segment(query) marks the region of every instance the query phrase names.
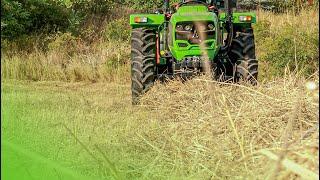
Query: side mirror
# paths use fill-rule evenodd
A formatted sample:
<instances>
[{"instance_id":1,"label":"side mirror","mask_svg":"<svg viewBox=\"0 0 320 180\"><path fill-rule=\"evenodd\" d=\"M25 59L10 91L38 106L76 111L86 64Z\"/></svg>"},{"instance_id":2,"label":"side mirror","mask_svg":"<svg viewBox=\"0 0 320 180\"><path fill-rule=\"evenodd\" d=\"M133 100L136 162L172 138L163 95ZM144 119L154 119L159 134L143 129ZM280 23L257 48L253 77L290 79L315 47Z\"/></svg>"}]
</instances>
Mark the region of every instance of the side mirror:
<instances>
[{"instance_id":1,"label":"side mirror","mask_svg":"<svg viewBox=\"0 0 320 180\"><path fill-rule=\"evenodd\" d=\"M216 7L219 9L224 9L225 7L225 0L215 0ZM236 8L237 6L237 0L232 0L230 5L232 9L233 8Z\"/></svg>"},{"instance_id":2,"label":"side mirror","mask_svg":"<svg viewBox=\"0 0 320 180\"><path fill-rule=\"evenodd\" d=\"M216 0L216 2L215 3L217 8L219 9L223 9L225 6L224 5L224 1L222 0Z\"/></svg>"},{"instance_id":3,"label":"side mirror","mask_svg":"<svg viewBox=\"0 0 320 180\"><path fill-rule=\"evenodd\" d=\"M231 8L236 8L237 6L237 0L232 0L231 3Z\"/></svg>"}]
</instances>

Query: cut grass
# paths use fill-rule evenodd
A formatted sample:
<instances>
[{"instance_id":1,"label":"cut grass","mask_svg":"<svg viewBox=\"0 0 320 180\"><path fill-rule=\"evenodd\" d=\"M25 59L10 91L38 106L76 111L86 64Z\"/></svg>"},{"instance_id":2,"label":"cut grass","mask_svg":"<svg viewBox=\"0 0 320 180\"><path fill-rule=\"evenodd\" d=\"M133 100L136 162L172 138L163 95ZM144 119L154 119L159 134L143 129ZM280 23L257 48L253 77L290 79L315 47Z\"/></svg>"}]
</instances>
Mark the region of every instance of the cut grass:
<instances>
[{"instance_id":1,"label":"cut grass","mask_svg":"<svg viewBox=\"0 0 320 180\"><path fill-rule=\"evenodd\" d=\"M2 83L2 138L24 148L60 165L82 176L106 179L245 179L262 179L276 177L283 179L299 177L318 177L318 134L312 131L305 133L317 125L319 101L316 90L305 89L306 80L293 77L280 79L254 87L239 85L227 85L200 78L184 83L177 81L170 82L166 85L158 84L143 98L141 106L131 107L130 85L114 83L101 84L81 83L7 81ZM19 164L31 175L38 174L40 165L47 168L47 172L58 179L55 170L63 178L68 179L63 172L43 164L25 160ZM6 167L10 166L10 162L7 158ZM313 80L318 86L318 78ZM294 169L299 166L303 169Z\"/></svg>"},{"instance_id":2,"label":"cut grass","mask_svg":"<svg viewBox=\"0 0 320 180\"><path fill-rule=\"evenodd\" d=\"M110 84L95 86L82 83L76 84L52 83L39 83L35 84L23 83L14 83L9 85L3 84L2 95L2 138L9 140L13 143L21 145L30 151L35 152L49 159L47 160L58 162L63 165L75 170L84 175L97 176L101 176L104 171L99 167L99 163L88 154L74 137L68 131L62 124L69 128L75 136L91 150L97 145L106 152L106 142L118 141L116 137L119 129L113 125L121 120L131 120L131 115L130 110L126 107L124 98L128 97L130 101L129 94L123 86ZM115 151L120 147L115 147L112 150L113 154L117 154ZM119 109L116 107L124 107L125 109ZM33 170L32 174L39 172ZM109 157L113 160L117 157ZM27 164L23 167L29 167ZM103 163L102 159L98 160Z\"/></svg>"}]
</instances>

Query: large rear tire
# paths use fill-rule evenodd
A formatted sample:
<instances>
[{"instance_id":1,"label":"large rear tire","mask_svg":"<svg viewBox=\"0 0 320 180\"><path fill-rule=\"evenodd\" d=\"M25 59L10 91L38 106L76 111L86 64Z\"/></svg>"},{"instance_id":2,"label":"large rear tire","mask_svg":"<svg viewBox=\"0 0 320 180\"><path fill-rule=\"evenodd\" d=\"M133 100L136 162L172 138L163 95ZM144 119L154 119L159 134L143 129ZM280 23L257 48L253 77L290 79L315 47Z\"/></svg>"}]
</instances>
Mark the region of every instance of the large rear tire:
<instances>
[{"instance_id":1,"label":"large rear tire","mask_svg":"<svg viewBox=\"0 0 320 180\"><path fill-rule=\"evenodd\" d=\"M257 82L258 76L258 62L256 58L254 36L252 30L245 32L238 32L237 36L233 39L231 46L231 49L229 53L229 57L232 62L235 63L234 68L234 78L236 82L239 82L244 81L249 83L253 85L257 85L258 81Z\"/></svg>"},{"instance_id":2,"label":"large rear tire","mask_svg":"<svg viewBox=\"0 0 320 180\"><path fill-rule=\"evenodd\" d=\"M153 86L155 79L155 75L156 69L155 65L156 59L156 35L154 31L149 29L143 28L137 28L132 30L131 45L131 74L132 84L131 88L132 92L132 104L137 105L139 102L139 97L146 92Z\"/></svg>"}]
</instances>

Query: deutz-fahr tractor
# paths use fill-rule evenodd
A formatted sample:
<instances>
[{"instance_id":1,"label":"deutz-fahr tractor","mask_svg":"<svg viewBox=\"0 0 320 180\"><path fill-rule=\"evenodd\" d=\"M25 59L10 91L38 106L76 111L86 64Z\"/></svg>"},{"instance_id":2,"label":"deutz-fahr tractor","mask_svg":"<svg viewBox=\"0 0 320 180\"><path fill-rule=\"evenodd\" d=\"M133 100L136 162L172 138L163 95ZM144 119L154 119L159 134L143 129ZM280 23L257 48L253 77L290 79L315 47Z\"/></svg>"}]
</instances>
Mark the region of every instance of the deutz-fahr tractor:
<instances>
[{"instance_id":1,"label":"deutz-fahr tractor","mask_svg":"<svg viewBox=\"0 0 320 180\"><path fill-rule=\"evenodd\" d=\"M139 102L139 97L150 89L156 80L162 80L178 77L185 80L200 74L208 74L217 81L224 81L235 83L242 81L246 81L254 85L257 83L258 69L258 62L256 59L253 29L252 25L256 22L256 14L251 12L237 12L236 1L232 0L184 0L171 6L169 0L164 0L163 8L158 10L151 14L134 14L130 16L130 24L132 28L131 45L132 96L134 105Z\"/></svg>"}]
</instances>

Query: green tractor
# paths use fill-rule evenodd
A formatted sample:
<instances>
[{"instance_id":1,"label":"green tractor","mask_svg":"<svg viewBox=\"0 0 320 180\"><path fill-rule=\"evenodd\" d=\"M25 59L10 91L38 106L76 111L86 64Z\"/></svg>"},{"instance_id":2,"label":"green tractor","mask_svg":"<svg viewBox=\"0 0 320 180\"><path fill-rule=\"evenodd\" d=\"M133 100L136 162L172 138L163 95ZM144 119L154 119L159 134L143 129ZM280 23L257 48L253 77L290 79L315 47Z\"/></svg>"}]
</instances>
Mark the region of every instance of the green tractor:
<instances>
[{"instance_id":1,"label":"green tractor","mask_svg":"<svg viewBox=\"0 0 320 180\"><path fill-rule=\"evenodd\" d=\"M254 37L252 25L256 22L256 17L255 13L247 12L233 12L236 7L236 2L232 0L184 0L177 4L170 6L169 0L164 0L164 8L151 14L134 14L130 16L130 24L132 28L131 45L131 58L132 90L133 104L139 103L139 97L151 88L156 80L163 80L171 78L179 77L183 79L187 79L200 74L209 74L216 80L232 82L246 81L254 85L257 84L258 68L258 62L256 59Z\"/></svg>"}]
</instances>

